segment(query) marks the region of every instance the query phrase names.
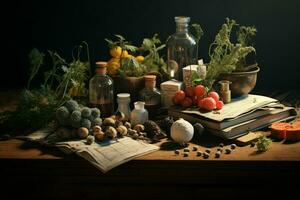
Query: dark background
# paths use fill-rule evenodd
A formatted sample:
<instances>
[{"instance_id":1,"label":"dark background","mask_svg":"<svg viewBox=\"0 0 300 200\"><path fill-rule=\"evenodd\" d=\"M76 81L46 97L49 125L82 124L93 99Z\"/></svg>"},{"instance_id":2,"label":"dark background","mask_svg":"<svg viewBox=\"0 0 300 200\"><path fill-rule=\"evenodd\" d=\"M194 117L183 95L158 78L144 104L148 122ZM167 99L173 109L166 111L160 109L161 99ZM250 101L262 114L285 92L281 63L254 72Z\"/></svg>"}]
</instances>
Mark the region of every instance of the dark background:
<instances>
[{"instance_id":1,"label":"dark background","mask_svg":"<svg viewBox=\"0 0 300 200\"><path fill-rule=\"evenodd\" d=\"M151 0L146 1L128 0L124 1L76 0L70 1L48 0L44 1L29 0L17 2L10 2L7 6L2 5L2 35L3 53L1 79L1 88L8 88L24 87L28 76L27 56L30 49L34 47L44 51L48 49L55 50L70 61L72 48L83 40L89 42L92 61L107 59L108 55L107 45L103 38L111 38L114 33L121 34L136 45L140 44L143 37L150 37L156 32L164 42L167 37L175 31L174 16L181 15L191 16L192 22L200 23L205 32L199 46L199 57L208 61L208 48L218 30L227 17L234 19L242 25L253 25L257 27L258 31L255 43L257 51L257 60L261 68L258 79L257 88L292 89L299 89L300 85L299 54L300 44L300 30L299 26L300 18L300 2L296 0L253 0L249 1L219 0Z\"/></svg>"}]
</instances>

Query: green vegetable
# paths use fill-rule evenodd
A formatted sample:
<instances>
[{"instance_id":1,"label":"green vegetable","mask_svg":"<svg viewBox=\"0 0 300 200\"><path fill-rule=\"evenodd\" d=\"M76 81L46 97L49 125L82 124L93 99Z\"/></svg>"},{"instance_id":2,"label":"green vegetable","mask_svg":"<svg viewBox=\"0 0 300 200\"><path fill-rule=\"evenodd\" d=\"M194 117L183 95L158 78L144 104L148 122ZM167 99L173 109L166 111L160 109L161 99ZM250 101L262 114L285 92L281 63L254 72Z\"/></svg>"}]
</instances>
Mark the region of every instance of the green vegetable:
<instances>
[{"instance_id":1,"label":"green vegetable","mask_svg":"<svg viewBox=\"0 0 300 200\"><path fill-rule=\"evenodd\" d=\"M81 113L82 117L87 118L91 116L91 109L87 107L83 107L85 108L82 108Z\"/></svg>"},{"instance_id":2,"label":"green vegetable","mask_svg":"<svg viewBox=\"0 0 300 200\"><path fill-rule=\"evenodd\" d=\"M89 129L91 128L91 121L88 119L82 119L81 122L81 126L86 128Z\"/></svg>"},{"instance_id":3,"label":"green vegetable","mask_svg":"<svg viewBox=\"0 0 300 200\"><path fill-rule=\"evenodd\" d=\"M66 100L65 106L69 111L71 113L74 111L79 108L79 107L78 103L74 100L68 100L67 102Z\"/></svg>"},{"instance_id":4,"label":"green vegetable","mask_svg":"<svg viewBox=\"0 0 300 200\"><path fill-rule=\"evenodd\" d=\"M268 147L272 142L273 141L265 136L261 136L261 138L260 136L256 144L256 146L258 151L261 152L267 151Z\"/></svg>"},{"instance_id":5,"label":"green vegetable","mask_svg":"<svg viewBox=\"0 0 300 200\"><path fill-rule=\"evenodd\" d=\"M101 113L100 114L100 110L97 108L91 108L91 116L95 118L99 118Z\"/></svg>"},{"instance_id":6,"label":"green vegetable","mask_svg":"<svg viewBox=\"0 0 300 200\"><path fill-rule=\"evenodd\" d=\"M70 116L71 123L73 123L74 121L74 123L82 121L81 120L81 111L77 110L75 110L75 112L74 110Z\"/></svg>"},{"instance_id":7,"label":"green vegetable","mask_svg":"<svg viewBox=\"0 0 300 200\"><path fill-rule=\"evenodd\" d=\"M100 118L95 118L92 122L93 127L94 126L98 126L96 125L101 126L102 124L102 119Z\"/></svg>"}]
</instances>

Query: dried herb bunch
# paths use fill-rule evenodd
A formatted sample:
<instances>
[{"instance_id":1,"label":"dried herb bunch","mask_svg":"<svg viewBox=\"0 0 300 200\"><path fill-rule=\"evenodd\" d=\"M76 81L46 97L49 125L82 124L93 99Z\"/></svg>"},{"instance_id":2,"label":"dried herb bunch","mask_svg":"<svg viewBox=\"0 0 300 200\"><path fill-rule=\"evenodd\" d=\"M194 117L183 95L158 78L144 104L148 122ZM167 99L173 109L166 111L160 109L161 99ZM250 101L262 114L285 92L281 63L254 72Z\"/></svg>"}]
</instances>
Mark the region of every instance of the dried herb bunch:
<instances>
[{"instance_id":1,"label":"dried herb bunch","mask_svg":"<svg viewBox=\"0 0 300 200\"><path fill-rule=\"evenodd\" d=\"M89 76L89 70L90 66L89 61L88 44L84 42L75 48L79 51L78 52L76 57L73 56L73 60L69 63L64 60L58 53L49 50L45 53L41 52L37 49L33 49L29 54L30 73L27 88L22 91L18 102L18 106L16 110L12 112L4 112L0 114L1 133L3 134L7 131L14 135L27 133L46 126L50 122L54 119L55 110L67 100L73 97L80 96L86 93L85 84ZM38 89L31 89L31 81L40 73L44 73L44 81ZM87 49L87 54L88 60L84 62L80 60L80 52L83 47L84 44ZM50 70L46 71L41 68L50 67ZM49 57L50 63L45 62Z\"/></svg>"},{"instance_id":2,"label":"dried herb bunch","mask_svg":"<svg viewBox=\"0 0 300 200\"><path fill-rule=\"evenodd\" d=\"M226 22L222 26L209 48L209 53L210 61L208 67L207 74L205 80L201 80L197 79L197 82L202 84L206 86L210 89L217 78L222 74L228 74L234 71L245 71L248 69L246 63L246 58L251 52L255 53L256 51L254 47L250 45L250 40L256 33L256 27L250 27L240 26L235 22L237 21L227 18L226 17ZM238 29L235 33L236 39L232 35L234 27ZM237 40L234 42L233 40Z\"/></svg>"}]
</instances>

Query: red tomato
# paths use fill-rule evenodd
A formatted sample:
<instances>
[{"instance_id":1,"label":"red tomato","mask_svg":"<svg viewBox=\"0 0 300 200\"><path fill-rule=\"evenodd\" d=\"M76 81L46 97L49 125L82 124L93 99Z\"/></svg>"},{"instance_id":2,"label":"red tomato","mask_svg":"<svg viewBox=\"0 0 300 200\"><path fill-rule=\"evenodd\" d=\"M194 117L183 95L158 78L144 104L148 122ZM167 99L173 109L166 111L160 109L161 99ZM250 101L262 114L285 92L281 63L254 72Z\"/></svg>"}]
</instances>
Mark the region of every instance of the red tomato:
<instances>
[{"instance_id":1,"label":"red tomato","mask_svg":"<svg viewBox=\"0 0 300 200\"><path fill-rule=\"evenodd\" d=\"M174 104L175 105L179 105L180 104L180 100L179 102L175 96L172 98L173 105Z\"/></svg>"},{"instance_id":2,"label":"red tomato","mask_svg":"<svg viewBox=\"0 0 300 200\"><path fill-rule=\"evenodd\" d=\"M206 93L206 90L204 86L202 85L197 85L194 90L195 95L198 97L199 96L200 97L204 97Z\"/></svg>"},{"instance_id":3,"label":"red tomato","mask_svg":"<svg viewBox=\"0 0 300 200\"><path fill-rule=\"evenodd\" d=\"M190 97L194 97L194 87L192 86L188 86L188 88L187 86L185 90L186 96Z\"/></svg>"},{"instance_id":4,"label":"red tomato","mask_svg":"<svg viewBox=\"0 0 300 200\"><path fill-rule=\"evenodd\" d=\"M218 93L213 91L214 92L209 92L207 96L210 97L212 97L217 103L219 101L219 97Z\"/></svg>"},{"instance_id":5,"label":"red tomato","mask_svg":"<svg viewBox=\"0 0 300 200\"><path fill-rule=\"evenodd\" d=\"M223 108L224 104L222 101L217 101L216 104L216 108L217 110L221 110Z\"/></svg>"},{"instance_id":6,"label":"red tomato","mask_svg":"<svg viewBox=\"0 0 300 200\"><path fill-rule=\"evenodd\" d=\"M199 108L202 108L206 110L211 111L215 109L216 107L216 101L211 97L205 97L207 98L202 98L204 99L200 100L200 105L201 107Z\"/></svg>"},{"instance_id":7,"label":"red tomato","mask_svg":"<svg viewBox=\"0 0 300 200\"><path fill-rule=\"evenodd\" d=\"M185 97L185 92L181 90L180 90L175 93L175 97L179 102L183 100Z\"/></svg>"},{"instance_id":8,"label":"red tomato","mask_svg":"<svg viewBox=\"0 0 300 200\"><path fill-rule=\"evenodd\" d=\"M185 107L186 108L192 106L193 102L191 98L187 97L185 97L184 100L181 101L181 106Z\"/></svg>"}]
</instances>

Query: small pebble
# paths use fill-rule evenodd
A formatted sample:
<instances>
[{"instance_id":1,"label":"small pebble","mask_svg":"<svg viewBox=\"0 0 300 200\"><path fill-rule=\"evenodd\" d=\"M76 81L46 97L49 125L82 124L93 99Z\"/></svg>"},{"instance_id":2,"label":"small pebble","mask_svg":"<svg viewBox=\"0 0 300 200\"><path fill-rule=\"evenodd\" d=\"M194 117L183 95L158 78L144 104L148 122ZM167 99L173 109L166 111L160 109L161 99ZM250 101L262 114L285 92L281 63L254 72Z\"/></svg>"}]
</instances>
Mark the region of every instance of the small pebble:
<instances>
[{"instance_id":1,"label":"small pebble","mask_svg":"<svg viewBox=\"0 0 300 200\"><path fill-rule=\"evenodd\" d=\"M231 149L227 148L226 147L225 152L226 154L230 154L232 152Z\"/></svg>"},{"instance_id":2,"label":"small pebble","mask_svg":"<svg viewBox=\"0 0 300 200\"><path fill-rule=\"evenodd\" d=\"M86 143L90 145L94 143L95 139L95 137L91 135L89 135L86 140Z\"/></svg>"},{"instance_id":3,"label":"small pebble","mask_svg":"<svg viewBox=\"0 0 300 200\"><path fill-rule=\"evenodd\" d=\"M256 143L253 141L252 143L251 141L250 147L254 147Z\"/></svg>"},{"instance_id":4,"label":"small pebble","mask_svg":"<svg viewBox=\"0 0 300 200\"><path fill-rule=\"evenodd\" d=\"M188 148L184 148L184 152L190 152L190 149Z\"/></svg>"},{"instance_id":5,"label":"small pebble","mask_svg":"<svg viewBox=\"0 0 300 200\"><path fill-rule=\"evenodd\" d=\"M198 147L197 146L193 146L192 150L195 151L199 150L198 149Z\"/></svg>"},{"instance_id":6,"label":"small pebble","mask_svg":"<svg viewBox=\"0 0 300 200\"><path fill-rule=\"evenodd\" d=\"M238 146L236 144L231 144L231 149L234 149Z\"/></svg>"},{"instance_id":7,"label":"small pebble","mask_svg":"<svg viewBox=\"0 0 300 200\"><path fill-rule=\"evenodd\" d=\"M189 155L189 153L188 152L184 152L183 156L186 157L190 156Z\"/></svg>"},{"instance_id":8,"label":"small pebble","mask_svg":"<svg viewBox=\"0 0 300 200\"><path fill-rule=\"evenodd\" d=\"M205 159L209 158L209 155L206 151L205 153L204 151L203 156Z\"/></svg>"},{"instance_id":9,"label":"small pebble","mask_svg":"<svg viewBox=\"0 0 300 200\"><path fill-rule=\"evenodd\" d=\"M220 143L219 146L220 147L224 147L224 143Z\"/></svg>"},{"instance_id":10,"label":"small pebble","mask_svg":"<svg viewBox=\"0 0 300 200\"><path fill-rule=\"evenodd\" d=\"M221 152L219 151L218 150L215 154L215 157L218 158L221 156Z\"/></svg>"},{"instance_id":11,"label":"small pebble","mask_svg":"<svg viewBox=\"0 0 300 200\"><path fill-rule=\"evenodd\" d=\"M197 156L202 156L203 152L202 151L198 151L197 154Z\"/></svg>"},{"instance_id":12,"label":"small pebble","mask_svg":"<svg viewBox=\"0 0 300 200\"><path fill-rule=\"evenodd\" d=\"M180 155L180 151L179 150L175 150L174 153L178 155L179 153Z\"/></svg>"},{"instance_id":13,"label":"small pebble","mask_svg":"<svg viewBox=\"0 0 300 200\"><path fill-rule=\"evenodd\" d=\"M210 149L206 149L205 152L209 154L211 153L211 150Z\"/></svg>"}]
</instances>

